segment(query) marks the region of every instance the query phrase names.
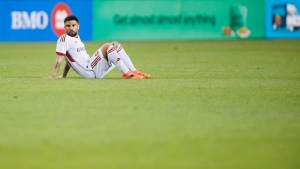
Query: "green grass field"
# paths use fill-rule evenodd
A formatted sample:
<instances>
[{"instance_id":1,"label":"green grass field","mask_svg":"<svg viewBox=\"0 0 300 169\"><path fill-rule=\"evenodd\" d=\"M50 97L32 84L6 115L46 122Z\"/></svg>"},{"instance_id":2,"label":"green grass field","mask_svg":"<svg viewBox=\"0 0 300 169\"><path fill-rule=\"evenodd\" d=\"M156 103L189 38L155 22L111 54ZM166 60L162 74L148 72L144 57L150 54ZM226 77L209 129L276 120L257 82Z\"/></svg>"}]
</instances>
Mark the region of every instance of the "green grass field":
<instances>
[{"instance_id":1,"label":"green grass field","mask_svg":"<svg viewBox=\"0 0 300 169\"><path fill-rule=\"evenodd\" d=\"M51 75L55 59L55 43L1 43L0 82L0 169L174 169L300 169L300 40L233 40L219 41L173 41L151 42L121 42L137 68L144 72L152 74L153 79L133 80L123 80L119 71L115 69L103 79L83 79L71 69L67 79L46 79L42 77ZM90 55L101 46L103 42L86 43L87 50ZM62 68L58 74L62 75Z\"/></svg>"}]
</instances>

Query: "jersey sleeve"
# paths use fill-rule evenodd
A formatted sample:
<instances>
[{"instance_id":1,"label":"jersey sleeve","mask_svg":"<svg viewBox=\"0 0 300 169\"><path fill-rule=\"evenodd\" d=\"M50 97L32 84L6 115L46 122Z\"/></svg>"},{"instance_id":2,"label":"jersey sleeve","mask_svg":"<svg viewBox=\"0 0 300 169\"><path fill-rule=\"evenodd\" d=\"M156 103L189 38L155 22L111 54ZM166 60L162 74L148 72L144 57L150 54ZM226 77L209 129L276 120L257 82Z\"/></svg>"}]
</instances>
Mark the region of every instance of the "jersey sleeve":
<instances>
[{"instance_id":1,"label":"jersey sleeve","mask_svg":"<svg viewBox=\"0 0 300 169\"><path fill-rule=\"evenodd\" d=\"M56 54L65 56L67 51L69 48L69 47L66 35L64 35L60 37L57 42L56 49Z\"/></svg>"}]
</instances>

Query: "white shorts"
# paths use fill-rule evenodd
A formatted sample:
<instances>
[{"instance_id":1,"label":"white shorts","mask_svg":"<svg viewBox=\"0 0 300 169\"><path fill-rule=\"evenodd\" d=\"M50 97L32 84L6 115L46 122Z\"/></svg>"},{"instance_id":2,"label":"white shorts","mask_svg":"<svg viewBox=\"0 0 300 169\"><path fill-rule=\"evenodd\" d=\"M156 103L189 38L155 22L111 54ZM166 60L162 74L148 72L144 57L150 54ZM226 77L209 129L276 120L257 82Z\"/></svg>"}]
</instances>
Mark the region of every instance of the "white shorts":
<instances>
[{"instance_id":1,"label":"white shorts","mask_svg":"<svg viewBox=\"0 0 300 169\"><path fill-rule=\"evenodd\" d=\"M94 72L95 76L95 78L102 78L107 74L115 67L107 58L103 56L101 48L100 48L91 56L90 60L90 64L89 62L88 67Z\"/></svg>"},{"instance_id":2,"label":"white shorts","mask_svg":"<svg viewBox=\"0 0 300 169\"><path fill-rule=\"evenodd\" d=\"M107 74L115 67L108 59L104 57L102 53L101 48L99 48L90 58L85 64L79 64L76 62L68 62L70 63L73 70L78 73L81 77L86 78L102 78Z\"/></svg>"}]
</instances>

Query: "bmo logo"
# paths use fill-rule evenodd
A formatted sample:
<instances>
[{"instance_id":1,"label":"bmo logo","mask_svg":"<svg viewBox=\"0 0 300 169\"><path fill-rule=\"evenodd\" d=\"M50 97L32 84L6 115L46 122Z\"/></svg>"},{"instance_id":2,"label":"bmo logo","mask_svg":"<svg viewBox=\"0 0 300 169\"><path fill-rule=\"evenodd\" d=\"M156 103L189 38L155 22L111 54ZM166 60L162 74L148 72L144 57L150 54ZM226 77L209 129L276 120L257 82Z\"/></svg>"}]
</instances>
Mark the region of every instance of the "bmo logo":
<instances>
[{"instance_id":1,"label":"bmo logo","mask_svg":"<svg viewBox=\"0 0 300 169\"><path fill-rule=\"evenodd\" d=\"M53 7L50 19L46 11L30 11L32 12L24 11L11 11L11 29L14 30L27 30L25 29L35 30L37 29L42 30L47 28L49 24L49 20L51 25L52 30L56 36L60 36L65 33L64 26L64 18L67 16L72 14L72 13L68 5L64 3L60 2Z\"/></svg>"},{"instance_id":2,"label":"bmo logo","mask_svg":"<svg viewBox=\"0 0 300 169\"><path fill-rule=\"evenodd\" d=\"M51 26L53 31L55 35L59 37L65 33L64 24L64 18L67 16L72 14L71 10L70 9L67 4L63 3L59 3L53 8L51 16Z\"/></svg>"},{"instance_id":3,"label":"bmo logo","mask_svg":"<svg viewBox=\"0 0 300 169\"><path fill-rule=\"evenodd\" d=\"M44 29L47 27L48 23L48 16L46 12L42 11L33 11L30 13L29 13L26 11L12 11L11 14L12 20L11 29L15 30L22 29Z\"/></svg>"}]
</instances>

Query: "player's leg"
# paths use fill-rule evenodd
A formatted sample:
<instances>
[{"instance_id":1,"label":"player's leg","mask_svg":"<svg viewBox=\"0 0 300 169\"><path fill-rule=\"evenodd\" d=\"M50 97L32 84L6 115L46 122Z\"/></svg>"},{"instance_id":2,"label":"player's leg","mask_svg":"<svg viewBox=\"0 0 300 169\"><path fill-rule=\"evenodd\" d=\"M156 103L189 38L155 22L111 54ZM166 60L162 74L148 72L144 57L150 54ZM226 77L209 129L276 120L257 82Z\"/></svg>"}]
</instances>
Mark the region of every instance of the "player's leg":
<instances>
[{"instance_id":1,"label":"player's leg","mask_svg":"<svg viewBox=\"0 0 300 169\"><path fill-rule=\"evenodd\" d=\"M118 54L121 58L126 66L132 71L136 74L143 76L145 78L151 78L151 75L150 74L146 74L141 72L135 68L129 56L126 52L124 48L123 48L121 44L116 41L111 43L113 44L111 45L114 45L115 49L116 49Z\"/></svg>"},{"instance_id":2,"label":"player's leg","mask_svg":"<svg viewBox=\"0 0 300 169\"><path fill-rule=\"evenodd\" d=\"M115 48L116 49L118 54L122 59L124 63L129 69L129 70L133 71L137 70L136 69L133 64L130 58L127 54L123 48L121 44L120 44L116 41L111 43Z\"/></svg>"},{"instance_id":3,"label":"player's leg","mask_svg":"<svg viewBox=\"0 0 300 169\"><path fill-rule=\"evenodd\" d=\"M114 46L109 43L105 43L100 49L101 49L101 52L105 59L107 59L107 62L110 63L110 62L114 64L123 74L123 78L140 79L144 78L143 77L135 74L131 71L129 69L124 63L123 61L117 53L115 48L114 47Z\"/></svg>"}]
</instances>

